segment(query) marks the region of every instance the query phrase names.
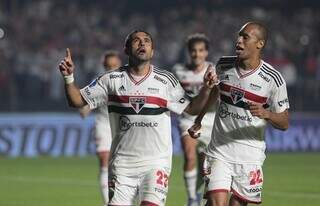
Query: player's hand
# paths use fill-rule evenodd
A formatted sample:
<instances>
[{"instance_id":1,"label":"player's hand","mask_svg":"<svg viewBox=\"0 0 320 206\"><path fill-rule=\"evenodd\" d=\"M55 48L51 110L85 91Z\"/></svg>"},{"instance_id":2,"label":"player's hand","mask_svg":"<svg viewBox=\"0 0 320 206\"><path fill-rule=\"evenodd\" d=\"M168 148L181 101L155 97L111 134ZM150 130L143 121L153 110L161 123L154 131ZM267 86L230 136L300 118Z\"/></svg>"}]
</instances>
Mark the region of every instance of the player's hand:
<instances>
[{"instance_id":1,"label":"player's hand","mask_svg":"<svg viewBox=\"0 0 320 206\"><path fill-rule=\"evenodd\" d=\"M201 134L200 129L201 131L201 123L197 123L197 122L193 124L188 130L189 135L193 138L195 139L199 138Z\"/></svg>"},{"instance_id":2,"label":"player's hand","mask_svg":"<svg viewBox=\"0 0 320 206\"><path fill-rule=\"evenodd\" d=\"M218 77L215 71L214 70L212 65L210 64L204 76L204 85L208 88L212 89L213 87L219 83Z\"/></svg>"},{"instance_id":3,"label":"player's hand","mask_svg":"<svg viewBox=\"0 0 320 206\"><path fill-rule=\"evenodd\" d=\"M74 64L72 60L71 53L70 49L68 47L66 50L66 55L64 59L63 59L59 65L59 69L61 73L63 76L67 76L73 74L74 70Z\"/></svg>"},{"instance_id":4,"label":"player's hand","mask_svg":"<svg viewBox=\"0 0 320 206\"><path fill-rule=\"evenodd\" d=\"M250 112L252 115L253 116L259 117L261 119L267 119L269 118L269 114L270 114L268 110L264 109L262 104L251 102L247 103L249 104L249 108Z\"/></svg>"}]
</instances>

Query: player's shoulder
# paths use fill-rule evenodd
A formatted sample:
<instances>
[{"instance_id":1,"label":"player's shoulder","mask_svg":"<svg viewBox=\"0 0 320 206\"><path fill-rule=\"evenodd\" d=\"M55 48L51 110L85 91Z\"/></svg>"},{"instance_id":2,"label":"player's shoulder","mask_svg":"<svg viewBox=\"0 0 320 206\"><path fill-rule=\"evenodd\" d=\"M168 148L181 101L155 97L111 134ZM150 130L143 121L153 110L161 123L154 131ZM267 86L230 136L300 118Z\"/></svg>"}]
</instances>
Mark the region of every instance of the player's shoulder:
<instances>
[{"instance_id":1,"label":"player's shoulder","mask_svg":"<svg viewBox=\"0 0 320 206\"><path fill-rule=\"evenodd\" d=\"M181 63L179 63L175 64L172 68L172 72L175 73L180 72L186 70L186 65Z\"/></svg>"},{"instance_id":2,"label":"player's shoulder","mask_svg":"<svg viewBox=\"0 0 320 206\"><path fill-rule=\"evenodd\" d=\"M170 86L176 87L179 83L178 79L176 78L174 74L164 69L158 68L160 67L153 66L153 71L155 75L155 79L162 82L162 83L172 85Z\"/></svg>"},{"instance_id":3,"label":"player's shoulder","mask_svg":"<svg viewBox=\"0 0 320 206\"><path fill-rule=\"evenodd\" d=\"M279 87L284 84L285 84L285 81L281 73L274 68L273 66L266 62L262 60L262 64L260 68L261 72L265 75L276 84L277 87Z\"/></svg>"}]
</instances>

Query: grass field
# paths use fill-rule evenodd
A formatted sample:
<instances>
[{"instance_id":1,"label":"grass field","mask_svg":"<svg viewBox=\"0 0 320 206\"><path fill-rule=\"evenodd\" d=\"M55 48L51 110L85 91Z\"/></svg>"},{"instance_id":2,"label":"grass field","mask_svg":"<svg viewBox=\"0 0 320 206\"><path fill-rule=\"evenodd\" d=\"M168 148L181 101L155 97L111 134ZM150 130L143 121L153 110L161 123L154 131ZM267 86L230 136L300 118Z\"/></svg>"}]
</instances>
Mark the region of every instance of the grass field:
<instances>
[{"instance_id":1,"label":"grass field","mask_svg":"<svg viewBox=\"0 0 320 206\"><path fill-rule=\"evenodd\" d=\"M99 190L97 184L97 163L95 157L79 158L52 158L46 157L31 159L19 158L15 159L5 158L0 158L0 206L102 206ZM320 205L320 153L310 153L304 154L289 153L285 154L269 154L264 167L264 172L265 182L263 192L263 206L309 206ZM182 158L178 156L174 158L172 175L170 181L169 195L167 201L167 206L183 206L186 198L185 191L183 186L182 169Z\"/></svg>"}]
</instances>

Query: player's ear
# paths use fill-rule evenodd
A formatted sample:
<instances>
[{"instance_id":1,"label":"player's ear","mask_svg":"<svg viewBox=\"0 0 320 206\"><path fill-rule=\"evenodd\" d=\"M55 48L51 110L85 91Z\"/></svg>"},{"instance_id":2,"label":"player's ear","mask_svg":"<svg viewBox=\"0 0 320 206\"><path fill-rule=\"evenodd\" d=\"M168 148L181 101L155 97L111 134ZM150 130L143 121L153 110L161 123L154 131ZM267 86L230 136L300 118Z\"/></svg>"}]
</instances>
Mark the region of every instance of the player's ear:
<instances>
[{"instance_id":1,"label":"player's ear","mask_svg":"<svg viewBox=\"0 0 320 206\"><path fill-rule=\"evenodd\" d=\"M154 49L152 47L151 53L151 57L153 57L154 53Z\"/></svg>"},{"instance_id":2,"label":"player's ear","mask_svg":"<svg viewBox=\"0 0 320 206\"><path fill-rule=\"evenodd\" d=\"M262 49L265 45L265 40L259 40L257 46L258 49Z\"/></svg>"}]
</instances>

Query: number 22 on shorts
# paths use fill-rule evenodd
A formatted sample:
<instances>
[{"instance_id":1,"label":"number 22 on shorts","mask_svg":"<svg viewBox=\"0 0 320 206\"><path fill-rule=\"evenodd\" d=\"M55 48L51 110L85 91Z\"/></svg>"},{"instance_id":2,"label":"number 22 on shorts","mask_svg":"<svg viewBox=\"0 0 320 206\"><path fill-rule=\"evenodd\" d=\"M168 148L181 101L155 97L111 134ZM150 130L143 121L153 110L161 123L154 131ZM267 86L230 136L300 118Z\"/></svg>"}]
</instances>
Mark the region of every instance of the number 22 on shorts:
<instances>
[{"instance_id":1,"label":"number 22 on shorts","mask_svg":"<svg viewBox=\"0 0 320 206\"><path fill-rule=\"evenodd\" d=\"M164 187L167 187L168 185L168 175L163 171L159 170L156 172L157 178L156 182L159 186L160 185Z\"/></svg>"},{"instance_id":2,"label":"number 22 on shorts","mask_svg":"<svg viewBox=\"0 0 320 206\"><path fill-rule=\"evenodd\" d=\"M255 185L260 183L264 181L263 180L261 176L261 172L259 169L255 171L251 171L250 174L250 185Z\"/></svg>"}]
</instances>

